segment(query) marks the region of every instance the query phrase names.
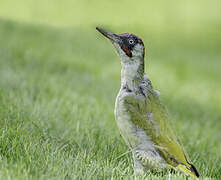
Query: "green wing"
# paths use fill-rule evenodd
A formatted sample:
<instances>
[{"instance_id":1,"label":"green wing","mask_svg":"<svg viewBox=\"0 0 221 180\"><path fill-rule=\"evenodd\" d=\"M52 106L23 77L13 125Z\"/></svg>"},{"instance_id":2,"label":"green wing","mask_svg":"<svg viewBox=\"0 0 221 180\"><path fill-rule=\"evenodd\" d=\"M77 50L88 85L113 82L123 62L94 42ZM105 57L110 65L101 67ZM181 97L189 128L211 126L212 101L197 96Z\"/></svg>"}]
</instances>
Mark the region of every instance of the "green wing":
<instances>
[{"instance_id":1,"label":"green wing","mask_svg":"<svg viewBox=\"0 0 221 180\"><path fill-rule=\"evenodd\" d=\"M161 103L160 104L159 96L155 94L152 90L150 90L147 97L143 101L140 95L128 96L125 100L125 104L129 113L131 114L131 119L135 125L143 129L146 133L152 140L156 146L160 154L163 156L167 163L174 167L176 167L180 164L190 167L191 166L187 159L187 157L182 147L178 141L170 125L168 120L168 116L167 112Z\"/></svg>"}]
</instances>

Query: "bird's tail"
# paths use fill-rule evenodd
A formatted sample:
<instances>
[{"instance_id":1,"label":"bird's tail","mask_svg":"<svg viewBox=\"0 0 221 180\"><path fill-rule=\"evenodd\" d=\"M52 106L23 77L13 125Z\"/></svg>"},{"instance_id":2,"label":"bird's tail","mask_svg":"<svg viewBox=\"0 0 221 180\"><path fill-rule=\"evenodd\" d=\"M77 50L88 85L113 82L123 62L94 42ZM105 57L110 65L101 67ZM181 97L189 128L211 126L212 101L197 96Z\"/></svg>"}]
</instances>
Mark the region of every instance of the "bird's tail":
<instances>
[{"instance_id":1,"label":"bird's tail","mask_svg":"<svg viewBox=\"0 0 221 180\"><path fill-rule=\"evenodd\" d=\"M194 166L195 165L190 164L190 167L187 167L187 166L183 164L179 164L177 167L178 169L194 178L198 179L199 178L199 174Z\"/></svg>"}]
</instances>

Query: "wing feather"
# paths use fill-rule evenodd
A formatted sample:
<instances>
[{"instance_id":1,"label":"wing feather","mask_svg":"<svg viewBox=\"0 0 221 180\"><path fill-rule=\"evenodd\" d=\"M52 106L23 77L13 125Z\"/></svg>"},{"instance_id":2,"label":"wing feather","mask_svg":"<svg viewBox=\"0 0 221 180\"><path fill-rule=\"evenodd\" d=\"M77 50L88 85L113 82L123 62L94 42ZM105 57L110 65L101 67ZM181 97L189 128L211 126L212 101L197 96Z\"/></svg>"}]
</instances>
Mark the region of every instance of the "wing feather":
<instances>
[{"instance_id":1,"label":"wing feather","mask_svg":"<svg viewBox=\"0 0 221 180\"><path fill-rule=\"evenodd\" d=\"M154 89L150 89L144 93L148 96L144 99L141 94L136 94L130 95L125 98L125 104L129 113L134 124L143 129L146 133L153 141L162 157L166 160L167 163L176 168L180 164L187 166L191 166L187 159L184 151L182 146L177 139L169 123L167 111L161 103L159 97L153 90Z\"/></svg>"}]
</instances>

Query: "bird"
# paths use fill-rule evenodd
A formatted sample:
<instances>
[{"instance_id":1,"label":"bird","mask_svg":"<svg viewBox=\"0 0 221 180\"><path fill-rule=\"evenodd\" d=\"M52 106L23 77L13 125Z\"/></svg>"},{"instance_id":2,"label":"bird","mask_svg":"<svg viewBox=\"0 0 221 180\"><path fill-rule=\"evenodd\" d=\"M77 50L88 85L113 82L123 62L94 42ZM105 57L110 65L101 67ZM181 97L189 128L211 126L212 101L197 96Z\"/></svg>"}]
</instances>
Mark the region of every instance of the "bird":
<instances>
[{"instance_id":1,"label":"bird","mask_svg":"<svg viewBox=\"0 0 221 180\"><path fill-rule=\"evenodd\" d=\"M121 71L121 87L115 101L115 108L114 112L117 125L121 135L132 153L134 165L133 166L135 174L142 174L152 170L157 170L169 169L181 171L185 174L194 178L199 178L199 174L196 168L191 162L180 141L176 136L170 124L168 114L166 109L160 100L160 93L154 89L148 75L146 75L144 69L145 47L141 38L131 33L116 34L98 27L96 28L99 32L111 41L120 59L122 68Z\"/></svg>"}]
</instances>

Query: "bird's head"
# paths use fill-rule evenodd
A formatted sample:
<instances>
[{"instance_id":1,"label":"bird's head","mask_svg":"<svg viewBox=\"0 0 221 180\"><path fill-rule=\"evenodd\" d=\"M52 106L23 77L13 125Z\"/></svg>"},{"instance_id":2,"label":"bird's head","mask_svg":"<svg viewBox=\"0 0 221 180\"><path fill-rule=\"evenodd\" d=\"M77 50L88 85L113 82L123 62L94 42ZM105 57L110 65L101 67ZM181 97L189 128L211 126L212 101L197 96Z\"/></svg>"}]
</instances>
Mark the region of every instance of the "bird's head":
<instances>
[{"instance_id":1,"label":"bird's head","mask_svg":"<svg viewBox=\"0 0 221 180\"><path fill-rule=\"evenodd\" d=\"M123 64L125 63L129 63L135 61L143 61L145 53L145 49L144 45L142 41L139 37L135 35L130 33L116 34L97 27L96 29L102 34L110 40L114 46Z\"/></svg>"}]
</instances>

